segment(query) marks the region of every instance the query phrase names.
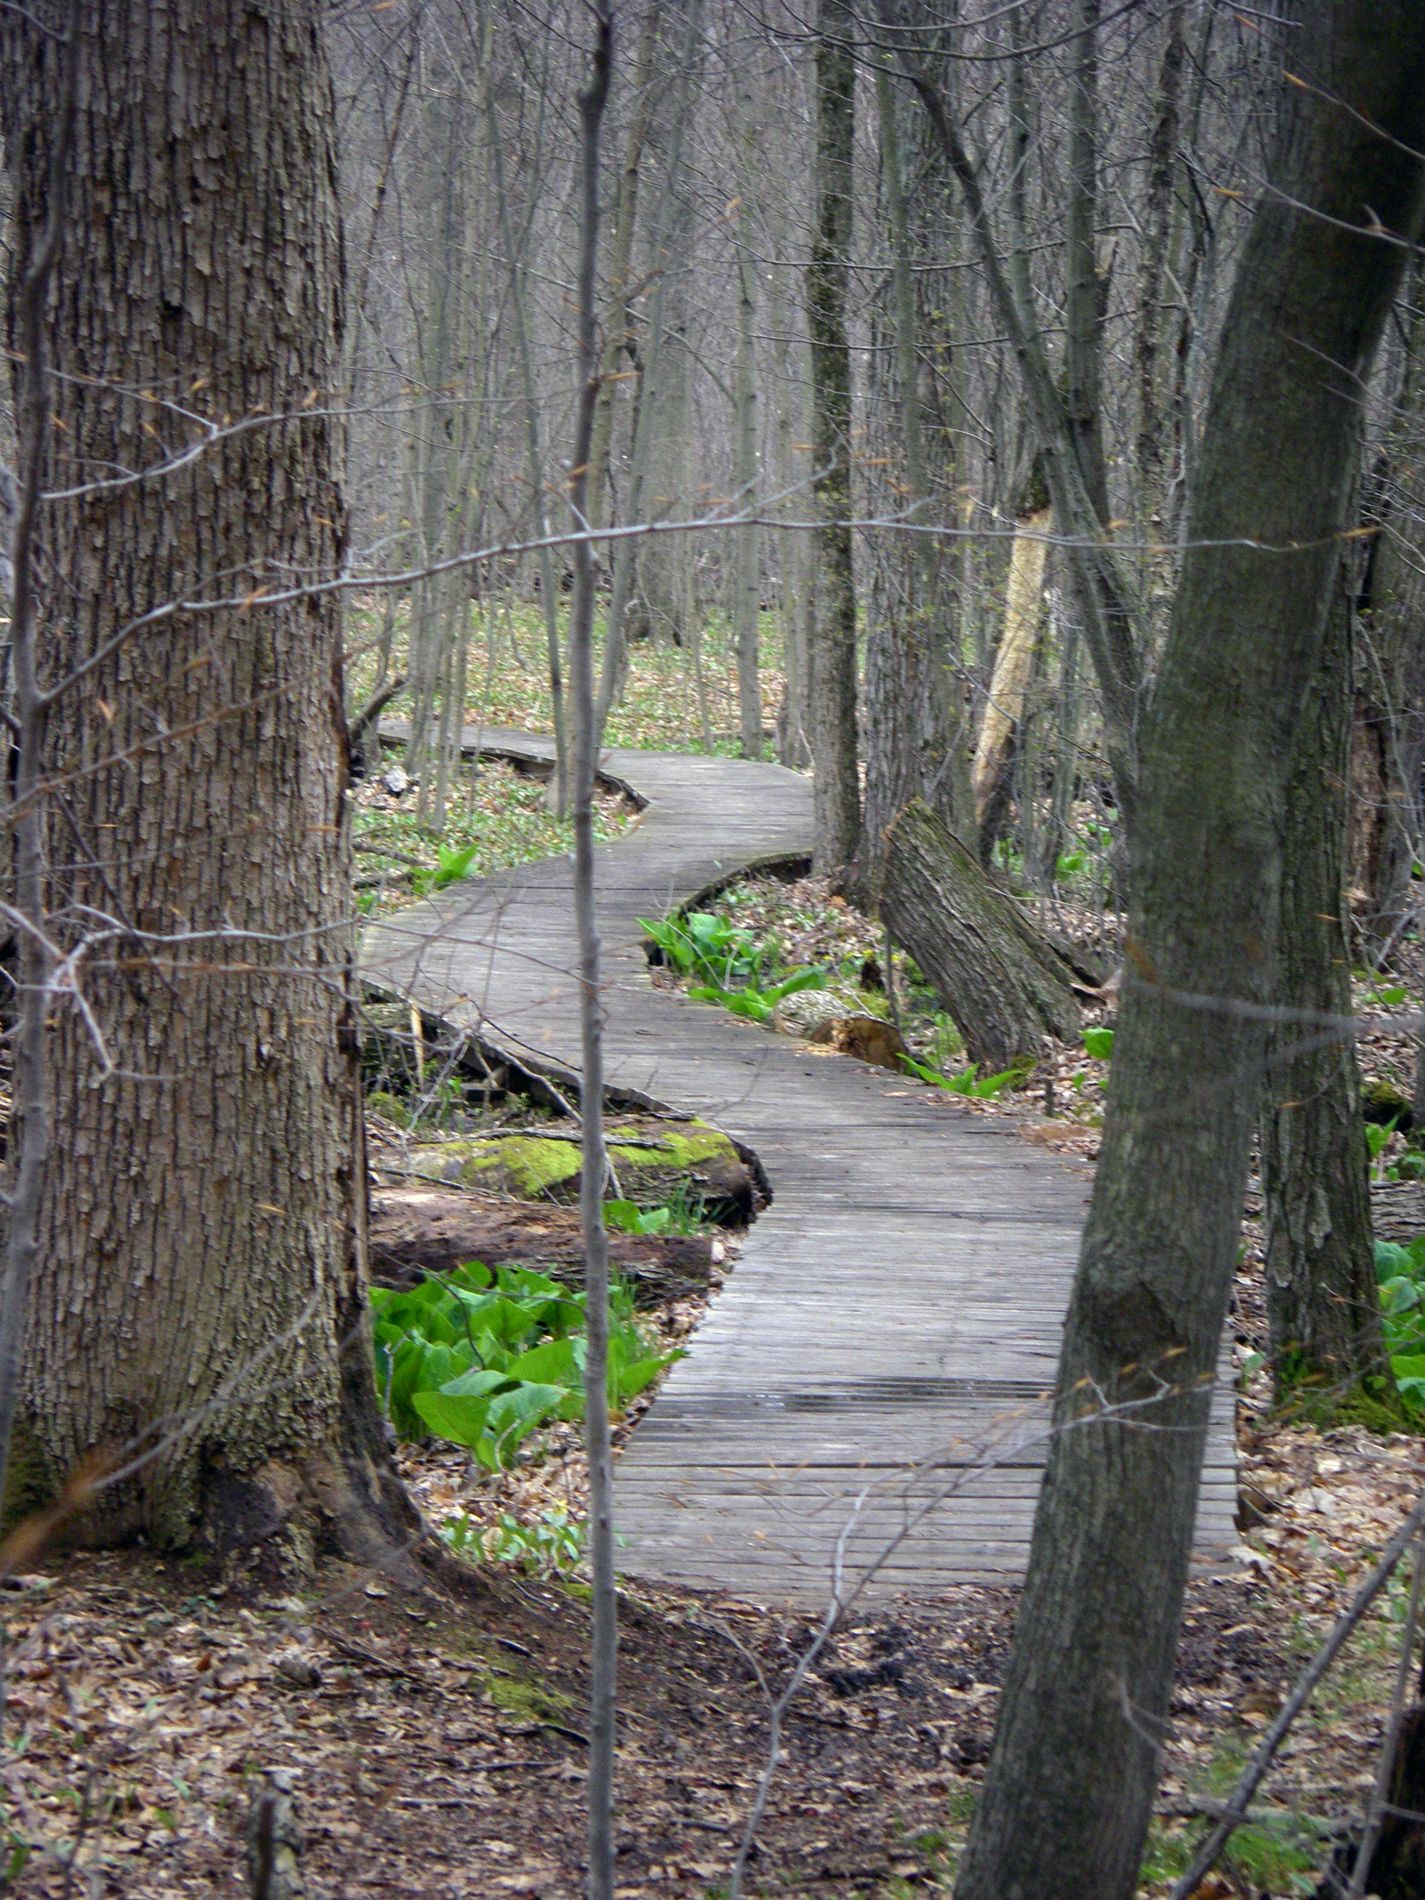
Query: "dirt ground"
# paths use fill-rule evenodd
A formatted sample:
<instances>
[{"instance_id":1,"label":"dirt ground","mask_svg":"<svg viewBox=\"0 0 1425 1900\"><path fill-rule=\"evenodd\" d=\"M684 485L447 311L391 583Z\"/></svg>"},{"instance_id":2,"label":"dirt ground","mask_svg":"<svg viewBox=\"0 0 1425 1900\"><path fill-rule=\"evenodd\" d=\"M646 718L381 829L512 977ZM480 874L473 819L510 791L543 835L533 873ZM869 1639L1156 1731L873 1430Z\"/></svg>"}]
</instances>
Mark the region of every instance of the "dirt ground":
<instances>
[{"instance_id":1,"label":"dirt ground","mask_svg":"<svg viewBox=\"0 0 1425 1900\"><path fill-rule=\"evenodd\" d=\"M333 1571L309 1594L277 1601L241 1597L192 1565L132 1554L70 1557L16 1590L6 1605L9 1682L3 1767L10 1892L27 1896L242 1896L248 1811L272 1768L290 1775L310 1893L430 1897L508 1894L572 1900L582 1891L588 1614L582 1586L491 1567L472 1602L404 1598L382 1577ZM986 1755L1013 1618L1013 1592L963 1588L935 1602L908 1602L852 1622L821 1655L786 1719L785 1746L749 1864L749 1893L891 1897L944 1890ZM1419 1440L1249 1428L1244 1451L1256 1518L1232 1573L1192 1584L1154 1864L1176 1872L1193 1818L1224 1793L1299 1666L1407 1508L1419 1484ZM816 1630L813 1620L749 1602L628 1588L622 1610L618 1852L621 1895L712 1896L722 1893L768 1753L768 1706ZM1360 1809L1381 1735L1401 1596L1382 1601L1286 1750L1262 1807L1267 1845L1223 1893L1300 1893L1330 1831Z\"/></svg>"}]
</instances>

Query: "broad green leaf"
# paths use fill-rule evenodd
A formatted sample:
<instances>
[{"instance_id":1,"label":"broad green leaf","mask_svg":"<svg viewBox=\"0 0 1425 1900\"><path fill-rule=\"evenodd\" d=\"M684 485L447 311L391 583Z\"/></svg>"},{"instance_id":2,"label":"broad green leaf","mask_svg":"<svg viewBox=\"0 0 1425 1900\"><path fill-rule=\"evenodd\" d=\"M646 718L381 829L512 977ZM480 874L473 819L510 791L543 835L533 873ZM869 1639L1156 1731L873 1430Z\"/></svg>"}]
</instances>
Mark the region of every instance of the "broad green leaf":
<instances>
[{"instance_id":1,"label":"broad green leaf","mask_svg":"<svg viewBox=\"0 0 1425 1900\"><path fill-rule=\"evenodd\" d=\"M512 1360L507 1370L507 1378L572 1387L580 1382L581 1375L573 1339L567 1337L543 1342Z\"/></svg>"},{"instance_id":2,"label":"broad green leaf","mask_svg":"<svg viewBox=\"0 0 1425 1900\"><path fill-rule=\"evenodd\" d=\"M1377 1240L1374 1245L1374 1257L1377 1280L1382 1284L1403 1274L1408 1274L1411 1266L1411 1256L1405 1247L1389 1241Z\"/></svg>"}]
</instances>

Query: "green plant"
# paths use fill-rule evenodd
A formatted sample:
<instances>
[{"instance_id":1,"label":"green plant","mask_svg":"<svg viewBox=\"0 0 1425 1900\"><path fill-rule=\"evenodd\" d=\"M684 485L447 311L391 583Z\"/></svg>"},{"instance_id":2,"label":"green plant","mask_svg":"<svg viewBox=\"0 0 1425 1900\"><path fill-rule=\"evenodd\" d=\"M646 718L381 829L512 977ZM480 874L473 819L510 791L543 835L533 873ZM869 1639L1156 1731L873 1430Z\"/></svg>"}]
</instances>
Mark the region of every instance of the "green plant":
<instances>
[{"instance_id":1,"label":"green plant","mask_svg":"<svg viewBox=\"0 0 1425 1900\"><path fill-rule=\"evenodd\" d=\"M942 1073L951 1073L951 1065L955 1058L963 1056L964 1050L963 1038L953 1020L946 1012L937 1009L931 1013L928 1028L920 1037L924 1060L928 1066Z\"/></svg>"},{"instance_id":2,"label":"green plant","mask_svg":"<svg viewBox=\"0 0 1425 1900\"><path fill-rule=\"evenodd\" d=\"M702 1203L680 1182L667 1203L645 1208L628 1199L611 1199L604 1202L605 1224L614 1231L637 1236L690 1235L700 1232L706 1224L702 1215Z\"/></svg>"},{"instance_id":3,"label":"green plant","mask_svg":"<svg viewBox=\"0 0 1425 1900\"><path fill-rule=\"evenodd\" d=\"M1082 1033L1082 1040L1086 1053L1095 1060L1111 1061L1115 1033L1113 1028L1098 1026L1085 1029Z\"/></svg>"},{"instance_id":4,"label":"green plant","mask_svg":"<svg viewBox=\"0 0 1425 1900\"><path fill-rule=\"evenodd\" d=\"M566 1575L576 1567L583 1554L585 1531L583 1523L570 1518L564 1505L554 1505L543 1511L534 1523L525 1523L507 1513L502 1513L494 1527L485 1527L464 1512L441 1525L440 1536L456 1553L517 1565L531 1573Z\"/></svg>"},{"instance_id":5,"label":"green plant","mask_svg":"<svg viewBox=\"0 0 1425 1900\"><path fill-rule=\"evenodd\" d=\"M711 912L687 912L661 920L639 919L640 926L660 950L666 962L681 975L697 979L688 992L694 999L713 1002L734 1014L758 1022L767 1022L779 1002L802 990L825 987L825 972L805 967L763 987L763 964L771 946L760 946L746 930Z\"/></svg>"},{"instance_id":6,"label":"green plant","mask_svg":"<svg viewBox=\"0 0 1425 1900\"><path fill-rule=\"evenodd\" d=\"M1408 990L1401 984L1376 984L1369 990L1366 1000L1369 1005L1377 1007L1395 1007L1405 1002Z\"/></svg>"},{"instance_id":7,"label":"green plant","mask_svg":"<svg viewBox=\"0 0 1425 1900\"><path fill-rule=\"evenodd\" d=\"M495 1529L486 1539L486 1553L494 1561L515 1564L530 1573L566 1574L574 1569L582 1558L584 1546L584 1525L569 1518L565 1506L555 1505L542 1512L533 1524L522 1523L508 1514L502 1514Z\"/></svg>"},{"instance_id":8,"label":"green plant","mask_svg":"<svg viewBox=\"0 0 1425 1900\"><path fill-rule=\"evenodd\" d=\"M671 966L684 976L701 976L705 982L720 987L730 987L735 983L755 980L760 973L762 955L750 933L714 913L700 911L683 913L661 920L639 919L640 926L653 941Z\"/></svg>"},{"instance_id":9,"label":"green plant","mask_svg":"<svg viewBox=\"0 0 1425 1900\"><path fill-rule=\"evenodd\" d=\"M376 1288L372 1293L377 1381L387 1413L399 1436L414 1440L433 1435L468 1448L487 1469L501 1469L532 1430L552 1419L577 1420L583 1413L584 1298L531 1269L504 1266L494 1271L474 1262L443 1276L430 1276L405 1292ZM609 1403L619 1407L642 1391L677 1354L657 1354L633 1321L631 1294L619 1284L611 1300L608 1388Z\"/></svg>"},{"instance_id":10,"label":"green plant","mask_svg":"<svg viewBox=\"0 0 1425 1900\"><path fill-rule=\"evenodd\" d=\"M466 877L470 872L480 850L480 842L476 840L462 846L442 843L437 845L437 862L434 867L422 868L412 873L412 887L418 897L424 897Z\"/></svg>"},{"instance_id":11,"label":"green plant","mask_svg":"<svg viewBox=\"0 0 1425 1900\"><path fill-rule=\"evenodd\" d=\"M1399 1117L1395 1116L1383 1123L1368 1122L1364 1124L1364 1133L1372 1175L1378 1179L1383 1178L1386 1171L1381 1158L1397 1128Z\"/></svg>"},{"instance_id":12,"label":"green plant","mask_svg":"<svg viewBox=\"0 0 1425 1900\"><path fill-rule=\"evenodd\" d=\"M766 988L760 988L750 983L738 988L715 984L694 985L688 994L696 1000L715 1002L736 1015L758 1022L768 1021L779 1003L793 994L812 989L824 989L826 985L825 973L818 969L806 968L792 973L789 977Z\"/></svg>"},{"instance_id":13,"label":"green plant","mask_svg":"<svg viewBox=\"0 0 1425 1900\"><path fill-rule=\"evenodd\" d=\"M1421 1306L1425 1288L1425 1234L1404 1245L1387 1241L1376 1241L1374 1251L1386 1348L1401 1400L1414 1412L1425 1413L1425 1307Z\"/></svg>"},{"instance_id":14,"label":"green plant","mask_svg":"<svg viewBox=\"0 0 1425 1900\"><path fill-rule=\"evenodd\" d=\"M1023 1062L998 1073L980 1077L977 1063L972 1063L956 1074L947 1075L909 1056L899 1057L907 1071L922 1081L950 1092L979 1099L991 1099L1022 1084L1029 1066Z\"/></svg>"}]
</instances>

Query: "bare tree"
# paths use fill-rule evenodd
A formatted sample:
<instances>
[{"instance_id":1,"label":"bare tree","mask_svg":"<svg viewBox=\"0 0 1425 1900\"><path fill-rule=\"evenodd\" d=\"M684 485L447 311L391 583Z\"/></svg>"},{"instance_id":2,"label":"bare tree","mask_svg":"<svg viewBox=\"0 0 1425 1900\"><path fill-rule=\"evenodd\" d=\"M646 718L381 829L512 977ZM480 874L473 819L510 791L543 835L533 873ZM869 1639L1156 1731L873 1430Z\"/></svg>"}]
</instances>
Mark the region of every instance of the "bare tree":
<instances>
[{"instance_id":1,"label":"bare tree","mask_svg":"<svg viewBox=\"0 0 1425 1900\"><path fill-rule=\"evenodd\" d=\"M817 225L807 277L807 306L812 348L814 484L819 512L816 638L811 658L812 749L815 765L816 867L827 872L849 863L856 849L860 824L856 758L856 611L850 519L851 371L846 309L848 258L852 228L855 72L850 39L854 14L847 0L819 0L816 51L818 99L817 162Z\"/></svg>"},{"instance_id":2,"label":"bare tree","mask_svg":"<svg viewBox=\"0 0 1425 1900\"><path fill-rule=\"evenodd\" d=\"M1137 1397L1162 1399L1153 1430L1110 1421L1058 1435L1045 1473L1015 1645L985 1785L959 1879L963 1900L1085 1893L1109 1900L1135 1891L1167 1708L1206 1426L1277 972L1284 801L1291 735L1318 659L1352 484L1357 436L1356 380L1366 373L1421 213L1425 174L1425 21L1415 7L1342 1L1317 9L1295 52L1273 187L1257 210L1233 292L1194 484L1185 565L1147 741L1129 954L1104 1141L1060 1365L1056 1416L1064 1423Z\"/></svg>"}]
</instances>

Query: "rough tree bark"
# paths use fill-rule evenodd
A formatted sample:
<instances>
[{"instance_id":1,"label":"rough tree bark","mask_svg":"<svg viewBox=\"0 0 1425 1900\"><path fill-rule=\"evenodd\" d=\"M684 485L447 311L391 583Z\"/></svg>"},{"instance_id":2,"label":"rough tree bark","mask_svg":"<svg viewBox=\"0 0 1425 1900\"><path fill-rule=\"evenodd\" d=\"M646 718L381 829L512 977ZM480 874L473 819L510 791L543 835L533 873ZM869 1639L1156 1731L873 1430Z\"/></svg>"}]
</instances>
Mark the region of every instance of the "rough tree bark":
<instances>
[{"instance_id":1,"label":"rough tree bark","mask_svg":"<svg viewBox=\"0 0 1425 1900\"><path fill-rule=\"evenodd\" d=\"M1165 1725L1217 1351L1230 1285L1276 971L1284 809L1292 732L1316 665L1353 475L1358 380L1369 366L1421 208L1425 107L1425 12L1403 0L1339 0L1311 10L1295 48L1271 190L1255 215L1228 310L1192 498L1182 583L1147 734L1128 959L1101 1156L1062 1353L1053 1441L1036 1519L1026 1586L987 1777L958 1881L960 1900L1126 1900L1135 1890Z\"/></svg>"},{"instance_id":2,"label":"rough tree bark","mask_svg":"<svg viewBox=\"0 0 1425 1900\"><path fill-rule=\"evenodd\" d=\"M922 797L956 830L968 815L969 799L959 797L967 772L966 749L951 706L949 625L960 602L949 558L927 535L891 533L873 543L864 684L865 805L856 876L859 886L873 892L878 882L885 829L911 798ZM872 506L914 513L922 527L930 492L920 387L919 330L911 228L895 94L887 67L878 65L875 76L884 220L893 253L887 313L874 332L869 373L873 393L879 385L888 414L886 442L877 442L875 459L889 464ZM926 215L917 204L919 235Z\"/></svg>"},{"instance_id":3,"label":"rough tree bark","mask_svg":"<svg viewBox=\"0 0 1425 1900\"><path fill-rule=\"evenodd\" d=\"M814 480L819 516L816 638L812 661L811 704L815 826L814 865L819 872L836 870L852 861L859 836L859 795L856 760L856 609L852 560L850 460L851 388L846 306L848 266L852 229L855 72L852 56L853 11L847 0L819 0L817 15L817 221L806 279L808 321L811 338Z\"/></svg>"},{"instance_id":4,"label":"rough tree bark","mask_svg":"<svg viewBox=\"0 0 1425 1900\"><path fill-rule=\"evenodd\" d=\"M57 1012L49 1035L58 1137L40 1208L41 1261L30 1324L11 1508L51 1495L96 1446L146 1461L97 1496L83 1530L98 1541L144 1534L160 1546L258 1546L305 1563L325 1536L372 1551L415 1521L390 1473L372 1384L367 1326L359 1070L348 987L350 894L338 610L331 596L262 601L296 577L322 581L339 569L344 515L337 482L341 251L332 144L333 107L315 0L173 8L79 0L56 13L77 42L79 107L69 170L72 208L46 313L55 369L45 482L56 491L40 518L47 706L41 751L49 843L48 927L80 955L76 977L109 1061L74 1007ZM0 15L0 90L21 265L35 244L63 54L52 36L18 9ZM234 427L204 446L202 417ZM175 604L207 599L242 604L194 611Z\"/></svg>"},{"instance_id":5,"label":"rough tree bark","mask_svg":"<svg viewBox=\"0 0 1425 1900\"><path fill-rule=\"evenodd\" d=\"M1080 1014L1073 992L1074 973L1007 894L989 880L974 857L922 801L912 801L886 831L880 911L893 936L911 952L956 1023L970 1059L996 1074L1027 1058L1038 1059L1045 1034L1067 1041L1077 1036Z\"/></svg>"},{"instance_id":6,"label":"rough tree bark","mask_svg":"<svg viewBox=\"0 0 1425 1900\"><path fill-rule=\"evenodd\" d=\"M1352 620L1338 581L1322 654L1296 738L1283 824L1281 999L1303 1017L1273 1027L1261 1123L1261 1171L1266 1232L1265 1273L1273 1368L1282 1397L1308 1381L1334 1396L1386 1368L1372 1241L1368 1161L1354 1042L1316 1026L1312 1017L1351 1018L1349 926L1345 910L1344 865L1350 724Z\"/></svg>"}]
</instances>

